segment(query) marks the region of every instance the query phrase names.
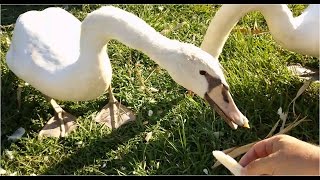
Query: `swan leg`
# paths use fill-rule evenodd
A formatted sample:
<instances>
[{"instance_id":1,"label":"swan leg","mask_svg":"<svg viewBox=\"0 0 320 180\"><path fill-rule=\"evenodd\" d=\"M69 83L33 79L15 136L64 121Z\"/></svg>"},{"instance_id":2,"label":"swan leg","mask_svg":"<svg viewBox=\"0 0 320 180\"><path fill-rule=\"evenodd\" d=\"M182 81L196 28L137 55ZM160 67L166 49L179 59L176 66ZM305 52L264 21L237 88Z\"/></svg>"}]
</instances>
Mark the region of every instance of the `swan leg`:
<instances>
[{"instance_id":1,"label":"swan leg","mask_svg":"<svg viewBox=\"0 0 320 180\"><path fill-rule=\"evenodd\" d=\"M43 136L48 137L64 137L66 136L72 131L76 128L76 117L68 113L61 108L62 107L58 105L55 100L50 98L50 102L55 111L54 115L47 123L40 132L39 134L39 138L42 138Z\"/></svg>"},{"instance_id":2,"label":"swan leg","mask_svg":"<svg viewBox=\"0 0 320 180\"><path fill-rule=\"evenodd\" d=\"M109 103L103 107L103 108L97 115L95 119L96 122L100 123L109 127L109 128L116 129L125 124L131 121L134 121L136 118L133 112L126 107L122 105L117 101L113 95L111 87L111 85L108 90L109 92Z\"/></svg>"}]
</instances>

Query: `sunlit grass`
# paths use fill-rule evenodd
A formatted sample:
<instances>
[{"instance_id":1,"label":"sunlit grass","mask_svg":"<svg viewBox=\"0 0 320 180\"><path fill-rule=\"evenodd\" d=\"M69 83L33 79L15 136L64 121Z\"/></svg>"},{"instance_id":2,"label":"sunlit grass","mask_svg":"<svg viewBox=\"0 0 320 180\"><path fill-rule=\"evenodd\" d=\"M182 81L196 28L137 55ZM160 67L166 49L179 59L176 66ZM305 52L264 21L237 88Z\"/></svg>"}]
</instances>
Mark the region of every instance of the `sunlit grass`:
<instances>
[{"instance_id":1,"label":"sunlit grass","mask_svg":"<svg viewBox=\"0 0 320 180\"><path fill-rule=\"evenodd\" d=\"M65 110L78 117L79 128L67 138L38 140L37 134L52 115L53 110L41 94L31 86L23 86L21 108L17 104L17 86L25 83L16 77L8 68L5 62L5 55L8 49L15 21L19 14L34 9L43 9L47 6L1 6L1 145L1 166L9 174L15 172L19 175L41 174L94 175L155 175L176 174L203 175L206 168L211 175L231 174L223 166L213 170L209 168L216 162L211 152L249 143L264 138L279 119L277 112L279 107L286 108L301 86L303 82L289 72L286 67L287 63L297 62L318 68L319 63L318 59L291 52L281 48L272 38L269 33L258 35L243 34L237 31L233 32L227 41L219 59L225 70L225 75L230 86L232 95L238 107L249 118L251 129L232 130L208 105L202 98L186 96L186 89L176 84L164 69L159 68L149 57L116 41L112 41L107 48L113 67L113 77L112 84L116 98L137 114L137 120L113 132L93 121L94 116L108 101L108 92L95 100L84 102L59 102ZM168 37L200 46L209 23L219 6L207 5L115 5L139 16L158 31L180 27L165 34ZM290 135L309 142L319 144L319 84L313 83L296 102L296 113L311 120L303 123L291 131ZM265 21L259 12L253 12L241 19L236 28L252 28L255 20L262 30L268 31ZM72 5L68 10L81 20L90 12L96 9L101 5L88 5L76 6ZM21 140L14 142L7 141L7 137L20 127L26 128L26 133ZM303 11L305 5L290 5L296 15ZM15 158L9 159L4 150L12 151ZM149 142L144 141L148 131L153 134ZM160 90L156 92L147 91L151 87ZM288 123L294 120L290 111ZM148 110L153 110L153 116L148 116ZM218 137L215 132L223 132Z\"/></svg>"}]
</instances>

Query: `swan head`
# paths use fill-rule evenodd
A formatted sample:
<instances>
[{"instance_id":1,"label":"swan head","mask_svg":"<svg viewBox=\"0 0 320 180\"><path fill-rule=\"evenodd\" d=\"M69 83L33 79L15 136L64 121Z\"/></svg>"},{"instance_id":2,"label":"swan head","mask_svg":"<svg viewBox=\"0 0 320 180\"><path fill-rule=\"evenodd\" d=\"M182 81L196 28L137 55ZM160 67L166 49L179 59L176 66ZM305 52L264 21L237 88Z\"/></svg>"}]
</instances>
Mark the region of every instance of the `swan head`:
<instances>
[{"instance_id":1,"label":"swan head","mask_svg":"<svg viewBox=\"0 0 320 180\"><path fill-rule=\"evenodd\" d=\"M238 126L243 127L249 128L248 120L238 109L230 93L230 89L228 83L227 83L223 73L222 67L218 60L206 52L199 48L191 44L183 43L179 48L178 52L173 54L173 59L167 61L172 63L168 63L166 68L168 72L175 81L179 84L183 86L187 89L192 91L199 96L205 99L210 105L226 122L232 129L237 129Z\"/></svg>"}]
</instances>

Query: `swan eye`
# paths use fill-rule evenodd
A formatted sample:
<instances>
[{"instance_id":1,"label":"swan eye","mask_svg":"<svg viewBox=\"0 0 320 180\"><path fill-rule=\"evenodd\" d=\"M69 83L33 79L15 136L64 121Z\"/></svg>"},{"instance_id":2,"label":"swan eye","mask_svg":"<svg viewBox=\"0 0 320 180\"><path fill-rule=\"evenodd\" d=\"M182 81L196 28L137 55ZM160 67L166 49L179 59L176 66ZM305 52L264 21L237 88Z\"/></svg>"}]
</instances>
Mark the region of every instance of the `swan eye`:
<instances>
[{"instance_id":1,"label":"swan eye","mask_svg":"<svg viewBox=\"0 0 320 180\"><path fill-rule=\"evenodd\" d=\"M201 70L198 72L202 75L205 75L207 72L203 70Z\"/></svg>"},{"instance_id":2,"label":"swan eye","mask_svg":"<svg viewBox=\"0 0 320 180\"><path fill-rule=\"evenodd\" d=\"M201 70L198 72L202 75L204 75L209 85L208 88L208 92L209 92L214 88L222 84L221 80L220 78L211 76L210 74L203 70Z\"/></svg>"}]
</instances>

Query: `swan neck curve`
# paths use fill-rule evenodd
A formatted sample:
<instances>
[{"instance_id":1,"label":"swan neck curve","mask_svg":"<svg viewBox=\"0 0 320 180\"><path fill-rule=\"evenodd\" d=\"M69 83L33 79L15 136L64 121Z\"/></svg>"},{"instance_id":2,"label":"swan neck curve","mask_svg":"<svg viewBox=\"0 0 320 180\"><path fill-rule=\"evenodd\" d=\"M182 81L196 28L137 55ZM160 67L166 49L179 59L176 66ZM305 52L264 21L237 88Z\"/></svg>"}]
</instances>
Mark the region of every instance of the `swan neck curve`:
<instances>
[{"instance_id":1,"label":"swan neck curve","mask_svg":"<svg viewBox=\"0 0 320 180\"><path fill-rule=\"evenodd\" d=\"M87 16L83 21L81 29L80 52L87 52L85 54L90 54L94 55L105 52L106 46L109 40L114 39L130 47L143 52L144 53L154 60L158 60L162 59L156 57L165 52L166 48L170 44L171 40L162 35L144 21L131 13L125 11L111 6L106 6L94 11Z\"/></svg>"},{"instance_id":2,"label":"swan neck curve","mask_svg":"<svg viewBox=\"0 0 320 180\"><path fill-rule=\"evenodd\" d=\"M283 47L285 45L281 42L289 42L290 38L294 32L296 28L300 25L301 21L296 21L297 19L293 17L291 10L289 9L287 5L281 5L277 4L279 5L265 5L264 7L260 7L259 9L264 17L269 28L270 32L275 40L279 42Z\"/></svg>"},{"instance_id":3,"label":"swan neck curve","mask_svg":"<svg viewBox=\"0 0 320 180\"><path fill-rule=\"evenodd\" d=\"M214 57L218 59L218 58L222 51L224 45L227 40L230 33L234 26L237 24L241 17L242 17L247 13L253 10L253 7L245 5L222 5L218 11L217 11L209 25L201 45L201 48L206 51Z\"/></svg>"},{"instance_id":4,"label":"swan neck curve","mask_svg":"<svg viewBox=\"0 0 320 180\"><path fill-rule=\"evenodd\" d=\"M243 16L252 11L260 11L267 23L269 29L274 38L278 41L286 41L283 39L289 38L289 36L294 30L298 25L294 20L292 13L289 8L285 5L281 5L277 4L278 5L223 5L218 11L210 23L201 46L202 49L206 51L212 55L216 58L218 58L222 51L224 45L230 33L233 28Z\"/></svg>"}]
</instances>

